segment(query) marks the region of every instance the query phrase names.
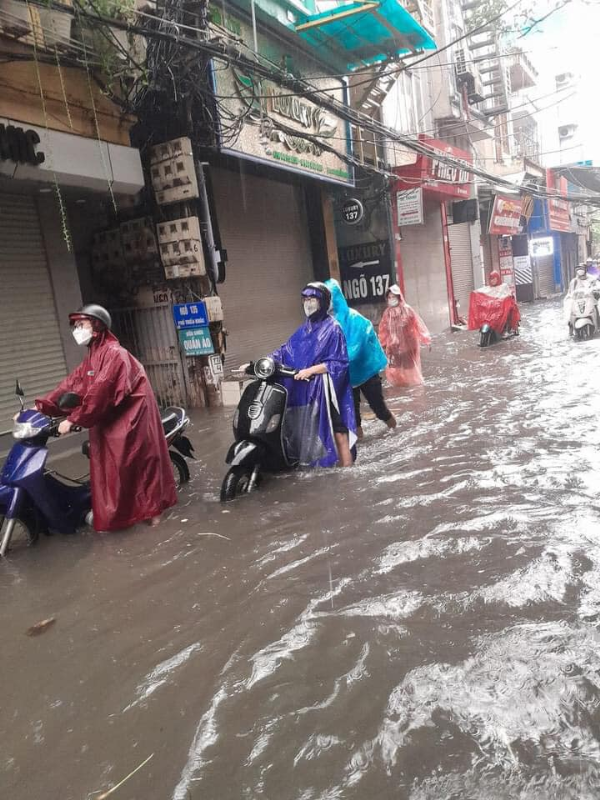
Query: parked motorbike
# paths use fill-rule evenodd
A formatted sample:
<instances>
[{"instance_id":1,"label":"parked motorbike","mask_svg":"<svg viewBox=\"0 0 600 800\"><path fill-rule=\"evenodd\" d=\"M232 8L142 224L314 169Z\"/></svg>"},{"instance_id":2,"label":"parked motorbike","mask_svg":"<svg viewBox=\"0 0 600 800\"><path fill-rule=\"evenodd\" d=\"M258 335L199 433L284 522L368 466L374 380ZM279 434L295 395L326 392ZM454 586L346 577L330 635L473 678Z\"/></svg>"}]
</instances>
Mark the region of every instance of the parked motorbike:
<instances>
[{"instance_id":1,"label":"parked motorbike","mask_svg":"<svg viewBox=\"0 0 600 800\"><path fill-rule=\"evenodd\" d=\"M279 379L283 377L293 377L297 371L278 364L271 358L267 357L250 364L244 374L253 375L256 379L246 387L234 416L233 424L234 442L230 448L225 461L231 466L222 483L220 498L222 502L230 501L257 488L262 472L278 472L290 469L298 465L288 454L283 433L283 428L289 393Z\"/></svg>"},{"instance_id":2,"label":"parked motorbike","mask_svg":"<svg viewBox=\"0 0 600 800\"><path fill-rule=\"evenodd\" d=\"M4 557L10 549L35 543L41 532L48 534L54 532L72 534L85 524L91 508L91 490L88 476L72 479L46 467L49 438L58 437L58 428L62 418L52 418L33 409L24 409L24 391L17 382L16 394L19 398L21 410L14 424L13 435L16 441L8 454L0 475L0 557ZM178 488L191 477L184 457L193 459L193 447L189 439L183 435L190 422L184 409L173 407L162 413L162 421ZM66 413L80 404L80 397L73 393L64 393L57 403ZM90 443L86 440L82 446L83 455L90 457ZM82 431L77 427L72 427L72 432Z\"/></svg>"},{"instance_id":3,"label":"parked motorbike","mask_svg":"<svg viewBox=\"0 0 600 800\"><path fill-rule=\"evenodd\" d=\"M580 289L575 291L572 297L566 299L566 315L568 316L569 328L571 335L578 340L587 340L591 338L596 334L598 326L598 314L597 301L600 294L597 292L587 291Z\"/></svg>"},{"instance_id":4,"label":"parked motorbike","mask_svg":"<svg viewBox=\"0 0 600 800\"><path fill-rule=\"evenodd\" d=\"M180 407L169 407L161 413L161 417L163 428L169 449L169 455L172 463L176 485L178 489L190 480L190 471L185 459L194 459L194 448L189 438L183 434L190 424L190 420L185 410Z\"/></svg>"}]
</instances>

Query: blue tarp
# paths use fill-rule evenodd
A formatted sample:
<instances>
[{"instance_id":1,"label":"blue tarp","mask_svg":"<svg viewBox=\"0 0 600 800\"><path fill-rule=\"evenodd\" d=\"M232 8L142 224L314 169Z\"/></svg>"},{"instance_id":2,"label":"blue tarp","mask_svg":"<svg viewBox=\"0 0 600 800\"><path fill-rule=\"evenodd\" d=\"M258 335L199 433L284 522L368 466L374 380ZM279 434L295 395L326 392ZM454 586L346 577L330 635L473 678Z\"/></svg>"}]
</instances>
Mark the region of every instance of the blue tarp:
<instances>
[{"instance_id":1,"label":"blue tarp","mask_svg":"<svg viewBox=\"0 0 600 800\"><path fill-rule=\"evenodd\" d=\"M348 59L348 67L353 68L362 64L378 63L387 59L423 50L436 50L436 43L429 34L401 4L398 0L383 0L379 2L366 2L357 2L338 5L335 9L319 14L303 17L297 24L298 34L315 48L329 47ZM319 23L306 29L301 27L308 23ZM345 12L356 10L351 16Z\"/></svg>"}]
</instances>

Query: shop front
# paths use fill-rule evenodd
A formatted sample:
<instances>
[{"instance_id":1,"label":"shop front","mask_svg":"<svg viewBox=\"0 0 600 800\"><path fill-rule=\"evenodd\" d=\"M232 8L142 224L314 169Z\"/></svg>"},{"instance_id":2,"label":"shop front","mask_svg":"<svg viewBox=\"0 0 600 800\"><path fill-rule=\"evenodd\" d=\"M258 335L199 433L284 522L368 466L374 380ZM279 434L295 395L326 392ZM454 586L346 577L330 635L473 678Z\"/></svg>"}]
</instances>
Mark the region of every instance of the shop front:
<instances>
[{"instance_id":1,"label":"shop front","mask_svg":"<svg viewBox=\"0 0 600 800\"><path fill-rule=\"evenodd\" d=\"M545 298L566 289L577 262L577 237L572 229L569 203L562 197L559 196L547 199L536 199L534 206L534 211L529 223L530 248L533 270L533 282L535 298ZM566 194L566 182L564 178L554 179L549 169L547 186L549 190Z\"/></svg>"},{"instance_id":2,"label":"shop front","mask_svg":"<svg viewBox=\"0 0 600 800\"><path fill-rule=\"evenodd\" d=\"M400 259L398 279L405 290L407 301L417 308L432 332L440 332L458 321L459 308L468 309L468 296L474 284L471 226L479 224L472 221L453 224L449 215L449 204L454 201L463 201L470 198L471 190L468 173L457 167L452 167L429 155L419 155L415 164L394 169L397 179L394 185L392 209L395 229L400 237ZM448 155L468 163L472 162L471 154L440 141L421 136L422 143L443 155ZM461 304L457 309L456 300Z\"/></svg>"},{"instance_id":3,"label":"shop front","mask_svg":"<svg viewBox=\"0 0 600 800\"><path fill-rule=\"evenodd\" d=\"M211 159L210 172L219 237L227 256L226 281L219 286L228 331L225 371L278 347L302 321L301 290L309 280L340 276L334 224L334 197L353 184L353 174L343 157L348 151L346 123L303 97L291 96L287 88L232 67L215 71L215 94L221 98L221 157ZM258 50L277 62L289 61L315 84L328 86L333 96L344 103L345 89L342 80L323 77L328 69L292 43L284 42L264 26L257 31ZM238 13L223 20L230 29L237 29L245 41L253 40L252 22ZM226 128L236 116L240 120L236 131L229 134Z\"/></svg>"},{"instance_id":4,"label":"shop front","mask_svg":"<svg viewBox=\"0 0 600 800\"><path fill-rule=\"evenodd\" d=\"M106 163L100 158L98 141L70 134L48 130L9 119L0 119L0 274L2 285L0 302L0 436L10 430L15 409L14 382L19 378L29 401L55 386L81 359L81 352L72 340L68 324L68 313L81 304L82 291L74 250L80 233L73 221L101 195L108 197L108 180L116 195L136 193L144 185L139 152L126 146L101 142Z\"/></svg>"}]
</instances>

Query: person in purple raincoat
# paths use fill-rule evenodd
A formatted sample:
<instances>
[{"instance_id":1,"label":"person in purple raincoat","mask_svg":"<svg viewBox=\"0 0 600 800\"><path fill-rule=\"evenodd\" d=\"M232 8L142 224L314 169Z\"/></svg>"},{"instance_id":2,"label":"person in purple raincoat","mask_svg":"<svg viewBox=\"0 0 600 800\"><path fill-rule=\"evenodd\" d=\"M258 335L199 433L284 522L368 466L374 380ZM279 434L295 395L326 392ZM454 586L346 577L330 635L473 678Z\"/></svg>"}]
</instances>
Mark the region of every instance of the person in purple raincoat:
<instances>
[{"instance_id":1,"label":"person in purple raincoat","mask_svg":"<svg viewBox=\"0 0 600 800\"><path fill-rule=\"evenodd\" d=\"M331 293L324 283L314 282L308 284L301 293L306 321L272 356L278 363L299 370L294 380L285 379L289 395L283 433L289 453L298 459L300 465L330 467L338 464L344 467L353 466L353 457L351 451L356 441L356 426L352 391L349 379L349 363L345 339L341 327L331 314Z\"/></svg>"}]
</instances>

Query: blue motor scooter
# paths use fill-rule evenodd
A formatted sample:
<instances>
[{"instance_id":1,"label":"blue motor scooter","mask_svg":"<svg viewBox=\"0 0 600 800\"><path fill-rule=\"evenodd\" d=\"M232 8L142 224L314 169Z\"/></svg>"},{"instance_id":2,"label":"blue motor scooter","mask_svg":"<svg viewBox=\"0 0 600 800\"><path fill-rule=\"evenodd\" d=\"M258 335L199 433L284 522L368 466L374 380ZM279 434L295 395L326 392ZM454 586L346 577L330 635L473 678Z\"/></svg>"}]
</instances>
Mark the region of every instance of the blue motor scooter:
<instances>
[{"instance_id":1,"label":"blue motor scooter","mask_svg":"<svg viewBox=\"0 0 600 800\"><path fill-rule=\"evenodd\" d=\"M9 549L32 544L38 539L40 532L74 533L84 522L86 516L91 509L91 492L88 478L75 480L46 469L48 451L47 444L50 437L58 436L58 427L61 420L49 417L35 410L25 410L23 400L24 394L18 382L16 392L20 400L21 410L14 424L13 437L17 440L11 449L2 469L0 477L0 557L5 557ZM80 398L72 393L65 393L60 399L58 405L67 415L69 410L79 405ZM82 430L74 426L73 431Z\"/></svg>"}]
</instances>

